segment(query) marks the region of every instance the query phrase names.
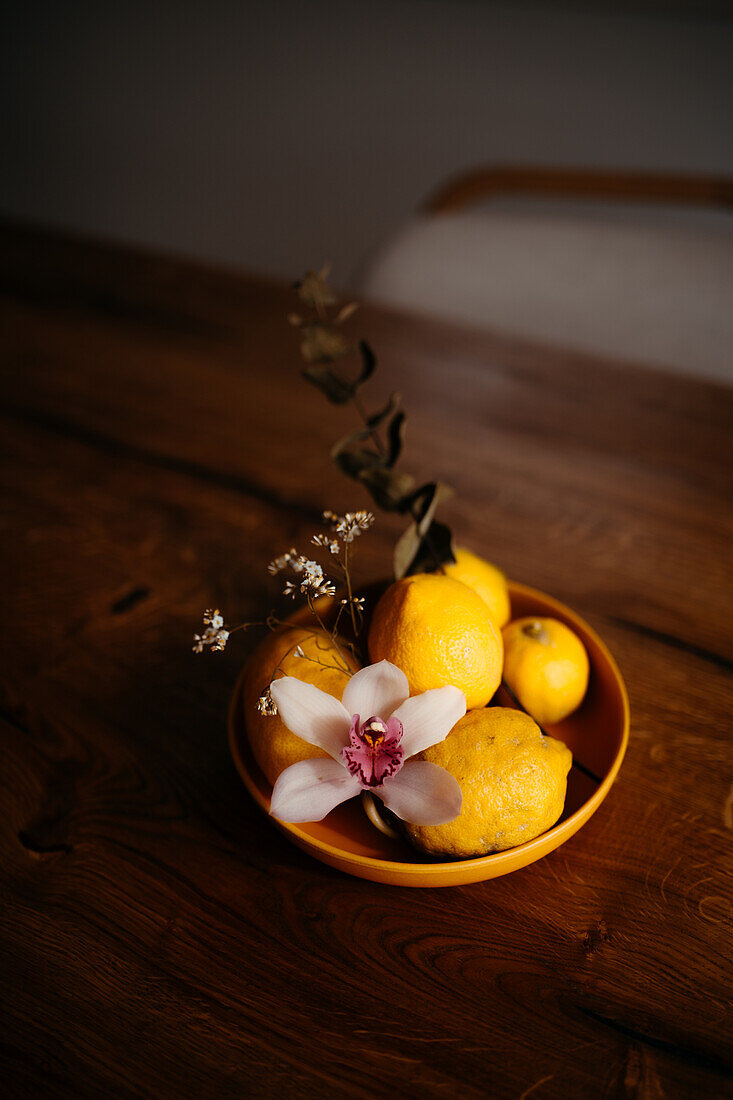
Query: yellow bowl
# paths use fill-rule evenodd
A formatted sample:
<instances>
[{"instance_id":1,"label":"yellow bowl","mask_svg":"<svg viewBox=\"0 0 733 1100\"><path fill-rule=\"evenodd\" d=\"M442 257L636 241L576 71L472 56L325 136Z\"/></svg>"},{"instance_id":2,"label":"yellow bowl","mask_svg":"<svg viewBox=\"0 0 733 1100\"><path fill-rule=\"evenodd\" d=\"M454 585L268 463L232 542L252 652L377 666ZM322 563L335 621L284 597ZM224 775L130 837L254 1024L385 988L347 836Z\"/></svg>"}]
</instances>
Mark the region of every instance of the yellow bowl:
<instances>
[{"instance_id":1,"label":"yellow bowl","mask_svg":"<svg viewBox=\"0 0 733 1100\"><path fill-rule=\"evenodd\" d=\"M370 824L358 799L339 806L321 822L295 825L272 819L274 825L296 845L324 863L355 876L393 885L420 887L452 886L472 883L503 875L532 863L563 844L586 823L608 794L623 760L629 738L629 705L625 685L616 663L602 640L580 617L564 605L531 587L509 582L513 619L529 615L558 617L581 637L589 654L591 672L587 696L578 711L547 731L567 744L584 771L575 766L570 771L564 814L555 826L533 840L509 850L474 859L440 862L422 856L405 842L390 839ZM264 811L269 814L271 787L254 761L248 745L242 701L242 673L235 688L229 710L229 743L234 762L250 794ZM500 690L497 700L501 705L512 705ZM595 774L598 781L589 778L588 772Z\"/></svg>"}]
</instances>

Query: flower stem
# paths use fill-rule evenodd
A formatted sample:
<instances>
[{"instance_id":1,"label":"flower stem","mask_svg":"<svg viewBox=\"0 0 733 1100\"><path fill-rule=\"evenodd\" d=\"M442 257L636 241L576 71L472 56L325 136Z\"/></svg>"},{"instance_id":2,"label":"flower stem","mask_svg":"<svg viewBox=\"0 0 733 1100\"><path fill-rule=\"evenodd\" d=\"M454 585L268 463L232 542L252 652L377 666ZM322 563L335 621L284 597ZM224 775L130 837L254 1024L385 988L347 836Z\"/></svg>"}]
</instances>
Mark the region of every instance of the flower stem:
<instances>
[{"instance_id":1,"label":"flower stem","mask_svg":"<svg viewBox=\"0 0 733 1100\"><path fill-rule=\"evenodd\" d=\"M347 588L350 615L355 639L358 638L358 631L354 607L352 587L349 566L349 553L350 543L344 542L344 571Z\"/></svg>"},{"instance_id":2,"label":"flower stem","mask_svg":"<svg viewBox=\"0 0 733 1100\"><path fill-rule=\"evenodd\" d=\"M298 655L298 659L306 660L316 664L320 667L327 669L332 669L340 672L344 672L341 666L334 663L329 663L310 656L304 653Z\"/></svg>"},{"instance_id":3,"label":"flower stem","mask_svg":"<svg viewBox=\"0 0 733 1100\"><path fill-rule=\"evenodd\" d=\"M354 393L351 398L352 403L356 409L379 452L383 455L385 454L385 448L377 430L368 424L368 417L366 412L357 393Z\"/></svg>"},{"instance_id":4,"label":"flower stem","mask_svg":"<svg viewBox=\"0 0 733 1100\"><path fill-rule=\"evenodd\" d=\"M400 834L390 825L385 820L378 810L375 799L371 792L362 791L361 798L363 808L368 818L374 827L391 839L400 840Z\"/></svg>"},{"instance_id":5,"label":"flower stem","mask_svg":"<svg viewBox=\"0 0 733 1100\"><path fill-rule=\"evenodd\" d=\"M248 629L256 627L265 627L269 628L269 621L261 622L243 622L232 628L227 628L230 636L234 633L240 630L246 631Z\"/></svg>"},{"instance_id":6,"label":"flower stem","mask_svg":"<svg viewBox=\"0 0 733 1100\"><path fill-rule=\"evenodd\" d=\"M337 640L334 632L329 632L326 627L313 602L309 593L306 598L309 607L312 613L325 633L330 634L333 644L339 655L343 663L343 671L349 676L354 675L348 665L348 661L343 652Z\"/></svg>"},{"instance_id":7,"label":"flower stem","mask_svg":"<svg viewBox=\"0 0 733 1100\"><path fill-rule=\"evenodd\" d=\"M385 454L385 448L377 430L369 425L366 411L359 398L358 394L354 393L351 398L352 403L357 411L376 446L381 455ZM428 530L423 537L434 562L436 570L442 569L442 564L432 539ZM413 510L413 506L411 504L409 514L416 524L418 520Z\"/></svg>"}]
</instances>

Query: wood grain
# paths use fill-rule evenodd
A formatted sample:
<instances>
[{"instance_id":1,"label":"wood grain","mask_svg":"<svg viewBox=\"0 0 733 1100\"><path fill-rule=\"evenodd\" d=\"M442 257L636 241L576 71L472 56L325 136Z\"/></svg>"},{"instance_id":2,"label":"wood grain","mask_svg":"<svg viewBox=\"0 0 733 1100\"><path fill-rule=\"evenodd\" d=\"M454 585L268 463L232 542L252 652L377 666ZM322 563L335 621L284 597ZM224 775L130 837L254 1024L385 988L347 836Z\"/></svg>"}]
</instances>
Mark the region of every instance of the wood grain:
<instances>
[{"instance_id":1,"label":"wood grain","mask_svg":"<svg viewBox=\"0 0 733 1100\"><path fill-rule=\"evenodd\" d=\"M233 616L260 616L276 598L263 566L278 549L307 538L321 508L366 504L328 465L328 445L351 424L300 380L292 333L283 322L291 294L262 280L6 225L0 250L4 619L0 681L3 807L0 823L2 1079L12 1097L315 1097L674 1097L731 1095L731 841L733 802L730 732L733 620L730 603L732 393L716 386L369 309L360 318L383 363L372 384L374 402L400 388L409 414L407 457L415 474L440 474L458 490L449 517L462 539L521 579L570 603L604 635L625 673L632 703L632 739L618 782L600 810L571 841L537 865L480 885L429 892L384 887L340 875L295 850L255 811L225 750L225 704L249 644L194 659L189 640L204 606L216 603ZM360 547L365 578L386 573L396 524L382 520Z\"/></svg>"}]
</instances>

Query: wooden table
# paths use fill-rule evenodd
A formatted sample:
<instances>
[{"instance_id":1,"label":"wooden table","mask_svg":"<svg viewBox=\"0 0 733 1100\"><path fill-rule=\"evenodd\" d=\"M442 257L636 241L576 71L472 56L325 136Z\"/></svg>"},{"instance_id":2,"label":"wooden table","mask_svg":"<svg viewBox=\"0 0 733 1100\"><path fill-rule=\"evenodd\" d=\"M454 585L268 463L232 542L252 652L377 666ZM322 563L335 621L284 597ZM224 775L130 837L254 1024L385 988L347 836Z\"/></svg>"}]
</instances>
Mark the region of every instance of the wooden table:
<instances>
[{"instance_id":1,"label":"wooden table","mask_svg":"<svg viewBox=\"0 0 733 1100\"><path fill-rule=\"evenodd\" d=\"M370 384L374 403L399 388L410 416L404 465L421 476L441 475L458 493L445 511L461 538L519 579L550 592L579 610L606 638L627 679L632 705L632 741L617 783L591 822L558 851L522 871L474 886L441 890L391 888L345 876L305 856L283 838L249 799L227 754L226 703L250 641L198 658L189 649L204 606L220 605L230 617L259 617L276 597L264 566L276 552L307 539L322 508L364 507L368 500L328 464L328 446L355 421L300 380L294 334L284 321L293 293L263 281L140 253L7 226L2 233L2 566L5 579L2 645L2 1034L0 1075L7 1096L274 1097L702 1097L731 1095L731 770L730 439L733 399L722 387L521 344L368 308L357 325L379 352L382 367ZM364 575L385 575L399 522L388 516L359 545Z\"/></svg>"}]
</instances>

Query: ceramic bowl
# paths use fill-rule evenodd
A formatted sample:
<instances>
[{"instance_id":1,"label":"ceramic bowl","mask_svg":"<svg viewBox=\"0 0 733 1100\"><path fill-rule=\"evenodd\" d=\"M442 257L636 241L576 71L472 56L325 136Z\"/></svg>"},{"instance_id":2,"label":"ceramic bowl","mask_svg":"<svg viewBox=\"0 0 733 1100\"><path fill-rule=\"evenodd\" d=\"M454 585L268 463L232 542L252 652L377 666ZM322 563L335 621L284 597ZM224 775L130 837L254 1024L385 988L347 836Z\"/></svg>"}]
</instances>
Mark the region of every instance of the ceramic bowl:
<instances>
[{"instance_id":1,"label":"ceramic bowl","mask_svg":"<svg viewBox=\"0 0 733 1100\"><path fill-rule=\"evenodd\" d=\"M320 861L352 875L391 885L422 887L451 886L472 883L503 875L529 865L565 843L585 824L607 796L622 764L629 737L629 706L625 684L616 663L602 640L582 618L558 601L530 587L509 582L513 619L529 615L557 617L575 631L585 644L591 662L589 688L582 706L564 721L546 730L569 747L580 766L571 767L564 811L557 825L533 840L509 850L473 859L440 862L423 856L405 842L386 837L369 822L358 798L335 809L321 822L296 825L270 820L290 841ZM271 789L249 750L242 697L243 674L236 684L229 710L229 744L234 761L246 788L264 812L269 813ZM500 689L493 705L513 705Z\"/></svg>"}]
</instances>

